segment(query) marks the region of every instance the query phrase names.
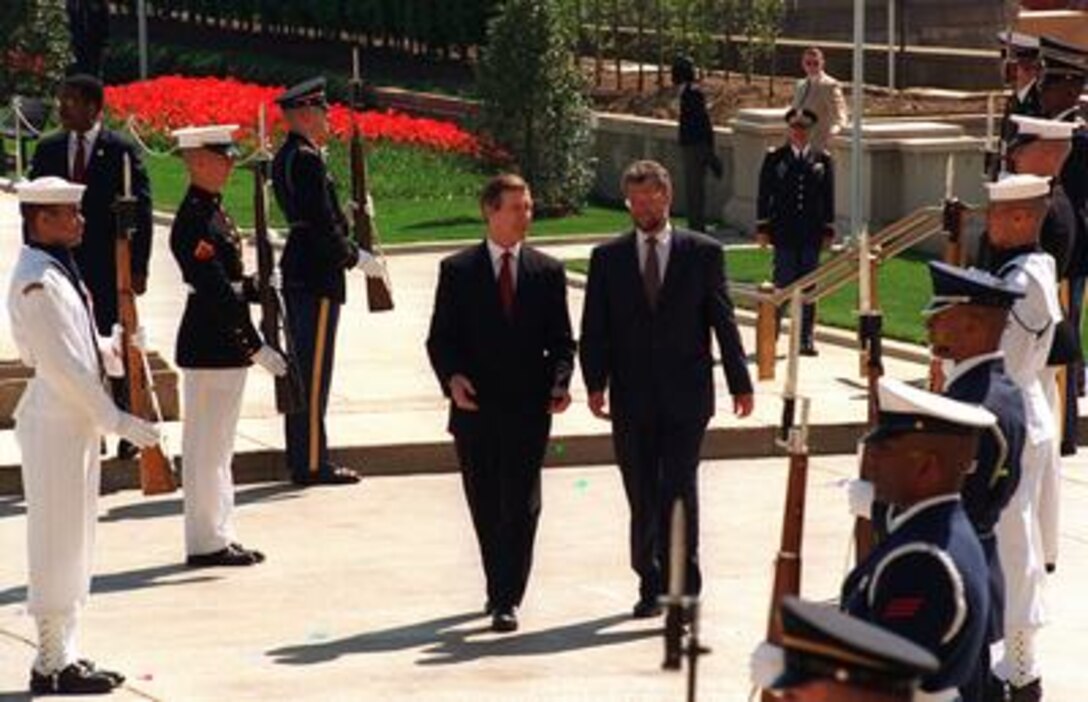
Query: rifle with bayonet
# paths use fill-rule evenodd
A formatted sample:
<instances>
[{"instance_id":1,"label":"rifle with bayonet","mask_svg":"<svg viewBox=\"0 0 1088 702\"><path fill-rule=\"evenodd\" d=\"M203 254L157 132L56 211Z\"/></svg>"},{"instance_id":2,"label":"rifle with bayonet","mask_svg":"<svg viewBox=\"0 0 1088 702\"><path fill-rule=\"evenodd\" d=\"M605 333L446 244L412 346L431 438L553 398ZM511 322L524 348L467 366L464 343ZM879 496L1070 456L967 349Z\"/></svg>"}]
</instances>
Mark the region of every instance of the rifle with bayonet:
<instances>
[{"instance_id":1,"label":"rifle with bayonet","mask_svg":"<svg viewBox=\"0 0 1088 702\"><path fill-rule=\"evenodd\" d=\"M697 666L699 657L710 653L709 649L701 645L698 638L700 609L698 596L685 594L686 562L686 513L681 499L677 498L673 503L670 525L668 588L666 594L659 598L666 611L666 620L664 632L664 659L661 667L666 670L680 670L685 655L688 663L687 689L686 702L695 702L697 686Z\"/></svg>"},{"instance_id":2,"label":"rifle with bayonet","mask_svg":"<svg viewBox=\"0 0 1088 702\"><path fill-rule=\"evenodd\" d=\"M119 323L122 328L122 352L129 397L129 411L136 416L154 422L162 422L161 411L154 390L154 381L145 353L131 341L139 325L131 274L131 257L132 239L136 226L138 203L132 192L132 165L126 154L123 165L123 191L113 204L117 225L115 252ZM172 463L163 442L140 450L139 461L139 473L142 492L146 495L171 493L177 489Z\"/></svg>"},{"instance_id":3,"label":"rifle with bayonet","mask_svg":"<svg viewBox=\"0 0 1088 702\"><path fill-rule=\"evenodd\" d=\"M283 356L287 363L287 373L274 378L275 400L277 411L282 414L295 414L306 410L306 397L305 388L295 355L291 335L286 332L286 309L281 299L280 292L272 282L275 262L269 233L267 194L271 161L271 155L266 147L265 124L265 109L262 103L259 114L258 149L252 161L254 180L253 206L254 210L255 245L257 256L257 284L261 313L260 330L266 344Z\"/></svg>"},{"instance_id":4,"label":"rifle with bayonet","mask_svg":"<svg viewBox=\"0 0 1088 702\"><path fill-rule=\"evenodd\" d=\"M364 140L355 115L363 101L363 86L359 70L358 47L353 49L353 75L350 83L351 91L352 131L350 143L351 187L352 195L352 225L354 238L359 247L380 258L380 248L376 226L374 221L372 201L369 192L366 157ZM390 284L387 275L380 277L366 276L368 308L371 312L388 311L394 308Z\"/></svg>"},{"instance_id":5,"label":"rifle with bayonet","mask_svg":"<svg viewBox=\"0 0 1088 702\"><path fill-rule=\"evenodd\" d=\"M800 349L802 292L795 289L790 301L790 341L786 380L783 392L783 409L777 444L785 448L789 457L789 467L780 545L775 561L775 569L768 627L767 642L782 645L782 626L779 612L782 599L788 595L799 595L800 589L802 560L801 556L808 467L808 448L807 444L809 399L798 395L798 380ZM762 702L771 702L776 699L769 691L763 690Z\"/></svg>"}]
</instances>

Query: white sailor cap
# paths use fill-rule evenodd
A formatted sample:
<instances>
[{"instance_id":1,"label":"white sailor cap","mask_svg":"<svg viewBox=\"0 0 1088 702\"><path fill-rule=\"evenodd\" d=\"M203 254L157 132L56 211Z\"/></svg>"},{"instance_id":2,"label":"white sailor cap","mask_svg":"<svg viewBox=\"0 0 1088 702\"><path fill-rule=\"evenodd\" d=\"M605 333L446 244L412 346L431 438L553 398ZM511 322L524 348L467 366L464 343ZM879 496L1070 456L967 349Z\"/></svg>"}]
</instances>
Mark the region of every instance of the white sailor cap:
<instances>
[{"instance_id":1,"label":"white sailor cap","mask_svg":"<svg viewBox=\"0 0 1088 702\"><path fill-rule=\"evenodd\" d=\"M1016 141L1020 142L1036 138L1044 140L1069 140L1078 126L1077 122L1053 120L1023 115L1011 115L1010 119L1016 124Z\"/></svg>"},{"instance_id":2,"label":"white sailor cap","mask_svg":"<svg viewBox=\"0 0 1088 702\"><path fill-rule=\"evenodd\" d=\"M1043 197L1049 194L1051 189L1050 179L1032 174L1010 174L993 183L985 183L991 202L1013 201L1026 200Z\"/></svg>"},{"instance_id":3,"label":"white sailor cap","mask_svg":"<svg viewBox=\"0 0 1088 702\"><path fill-rule=\"evenodd\" d=\"M231 156L236 155L237 151L232 134L240 128L238 124L224 124L181 128L173 131L172 135L177 141L178 148L182 150L204 148L219 151Z\"/></svg>"},{"instance_id":4,"label":"white sailor cap","mask_svg":"<svg viewBox=\"0 0 1088 702\"><path fill-rule=\"evenodd\" d=\"M883 377L878 382L878 405L879 409L877 425L864 439L868 442L906 433L966 434L995 425L997 420L994 414L980 406L959 401L912 386L899 380Z\"/></svg>"},{"instance_id":5,"label":"white sailor cap","mask_svg":"<svg viewBox=\"0 0 1088 702\"><path fill-rule=\"evenodd\" d=\"M54 205L61 204L79 204L87 186L70 182L62 178L54 176L46 176L16 184L15 188L20 204Z\"/></svg>"}]
</instances>

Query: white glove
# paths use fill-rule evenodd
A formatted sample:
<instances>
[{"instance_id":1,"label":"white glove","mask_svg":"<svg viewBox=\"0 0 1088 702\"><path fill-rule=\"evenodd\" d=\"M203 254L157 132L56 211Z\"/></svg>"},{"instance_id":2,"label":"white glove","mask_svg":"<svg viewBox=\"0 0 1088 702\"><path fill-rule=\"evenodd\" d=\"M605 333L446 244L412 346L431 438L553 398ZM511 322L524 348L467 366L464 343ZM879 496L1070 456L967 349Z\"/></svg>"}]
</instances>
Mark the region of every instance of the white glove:
<instances>
[{"instance_id":1,"label":"white glove","mask_svg":"<svg viewBox=\"0 0 1088 702\"><path fill-rule=\"evenodd\" d=\"M252 361L274 376L279 377L285 375L287 370L287 365L286 361L282 355L265 343L251 358Z\"/></svg>"},{"instance_id":2,"label":"white glove","mask_svg":"<svg viewBox=\"0 0 1088 702\"><path fill-rule=\"evenodd\" d=\"M273 268L269 275L268 284L273 290L282 290L282 276L281 271L277 268Z\"/></svg>"},{"instance_id":3,"label":"white glove","mask_svg":"<svg viewBox=\"0 0 1088 702\"><path fill-rule=\"evenodd\" d=\"M103 369L107 376L111 378L121 378L125 375L122 340L123 336L123 327L119 324L113 324L110 337L100 338L99 343L99 348Z\"/></svg>"},{"instance_id":4,"label":"white glove","mask_svg":"<svg viewBox=\"0 0 1088 702\"><path fill-rule=\"evenodd\" d=\"M136 328L129 340L131 345L142 353L147 353L150 347L150 338L146 328L141 325Z\"/></svg>"},{"instance_id":5,"label":"white glove","mask_svg":"<svg viewBox=\"0 0 1088 702\"><path fill-rule=\"evenodd\" d=\"M847 495L850 515L857 517L866 518L871 518L872 507L875 496L874 487L870 481L859 479L852 479L847 484Z\"/></svg>"},{"instance_id":6,"label":"white glove","mask_svg":"<svg viewBox=\"0 0 1088 702\"><path fill-rule=\"evenodd\" d=\"M157 445L161 439L161 433L158 427L154 424L128 413L121 412L115 433L141 449Z\"/></svg>"},{"instance_id":7,"label":"white glove","mask_svg":"<svg viewBox=\"0 0 1088 702\"><path fill-rule=\"evenodd\" d=\"M370 218L374 218L375 214L374 200L368 192L364 206L364 211Z\"/></svg>"},{"instance_id":8,"label":"white glove","mask_svg":"<svg viewBox=\"0 0 1088 702\"><path fill-rule=\"evenodd\" d=\"M384 277L385 273L384 266L370 253L364 250L360 249L359 256L356 267L362 270L367 277L378 278Z\"/></svg>"},{"instance_id":9,"label":"white glove","mask_svg":"<svg viewBox=\"0 0 1088 702\"><path fill-rule=\"evenodd\" d=\"M785 670L785 656L782 648L764 640L751 653L749 661L749 671L752 684L762 689L770 689L774 682Z\"/></svg>"}]
</instances>

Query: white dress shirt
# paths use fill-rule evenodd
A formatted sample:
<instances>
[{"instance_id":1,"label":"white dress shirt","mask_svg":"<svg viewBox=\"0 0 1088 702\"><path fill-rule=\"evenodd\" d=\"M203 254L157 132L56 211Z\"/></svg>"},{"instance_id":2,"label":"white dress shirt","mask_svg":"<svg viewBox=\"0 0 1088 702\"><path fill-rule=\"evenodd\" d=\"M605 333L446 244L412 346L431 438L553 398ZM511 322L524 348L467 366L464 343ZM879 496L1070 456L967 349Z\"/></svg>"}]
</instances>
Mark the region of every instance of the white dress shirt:
<instances>
[{"instance_id":1,"label":"white dress shirt","mask_svg":"<svg viewBox=\"0 0 1088 702\"><path fill-rule=\"evenodd\" d=\"M83 134L84 144L84 167L88 166L90 161L93 149L98 136L101 130L101 122L96 122L92 128ZM74 130L68 133L68 172L71 177L74 173L74 166L77 149L77 143L78 135Z\"/></svg>"},{"instance_id":2,"label":"white dress shirt","mask_svg":"<svg viewBox=\"0 0 1088 702\"><path fill-rule=\"evenodd\" d=\"M517 290L517 278L518 264L521 247L521 242L519 242L512 247L508 248L503 247L488 238L487 245L493 266L493 270L497 280L501 272L502 260L503 254L509 251L511 255L510 270L513 289Z\"/></svg>"},{"instance_id":3,"label":"white dress shirt","mask_svg":"<svg viewBox=\"0 0 1088 702\"><path fill-rule=\"evenodd\" d=\"M638 255L640 272L644 270L648 251L647 239L653 234L657 241L655 248L658 260L658 268L662 283L664 280L669 257L672 234L672 224L667 222L662 230L652 233L636 230L637 251Z\"/></svg>"}]
</instances>

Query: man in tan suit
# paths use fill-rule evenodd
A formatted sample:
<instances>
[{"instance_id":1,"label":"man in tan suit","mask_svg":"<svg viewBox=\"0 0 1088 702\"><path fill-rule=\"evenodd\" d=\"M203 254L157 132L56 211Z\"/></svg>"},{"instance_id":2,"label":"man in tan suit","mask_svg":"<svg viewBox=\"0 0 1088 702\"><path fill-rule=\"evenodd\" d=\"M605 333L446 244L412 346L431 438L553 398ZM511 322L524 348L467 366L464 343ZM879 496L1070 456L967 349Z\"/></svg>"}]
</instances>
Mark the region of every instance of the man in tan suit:
<instances>
[{"instance_id":1,"label":"man in tan suit","mask_svg":"<svg viewBox=\"0 0 1088 702\"><path fill-rule=\"evenodd\" d=\"M802 62L806 77L798 81L795 87L792 107L799 111L808 110L816 114L818 119L810 134L810 145L817 151L826 150L831 136L837 133L848 120L847 110L842 90L839 82L824 71L824 59L821 49L814 47L810 47L804 51Z\"/></svg>"}]
</instances>

